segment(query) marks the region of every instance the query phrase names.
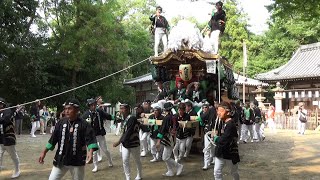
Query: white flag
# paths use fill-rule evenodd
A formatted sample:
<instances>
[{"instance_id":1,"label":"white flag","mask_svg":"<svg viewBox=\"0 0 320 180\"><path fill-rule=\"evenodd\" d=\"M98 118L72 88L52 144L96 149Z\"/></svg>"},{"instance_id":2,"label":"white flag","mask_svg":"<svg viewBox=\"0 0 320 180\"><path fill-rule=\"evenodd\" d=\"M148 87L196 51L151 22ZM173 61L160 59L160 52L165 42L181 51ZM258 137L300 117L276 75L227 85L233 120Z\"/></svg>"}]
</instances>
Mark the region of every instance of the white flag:
<instances>
[{"instance_id":1,"label":"white flag","mask_svg":"<svg viewBox=\"0 0 320 180\"><path fill-rule=\"evenodd\" d=\"M217 74L216 73L216 61L214 60L207 60L206 63L207 73Z\"/></svg>"}]
</instances>

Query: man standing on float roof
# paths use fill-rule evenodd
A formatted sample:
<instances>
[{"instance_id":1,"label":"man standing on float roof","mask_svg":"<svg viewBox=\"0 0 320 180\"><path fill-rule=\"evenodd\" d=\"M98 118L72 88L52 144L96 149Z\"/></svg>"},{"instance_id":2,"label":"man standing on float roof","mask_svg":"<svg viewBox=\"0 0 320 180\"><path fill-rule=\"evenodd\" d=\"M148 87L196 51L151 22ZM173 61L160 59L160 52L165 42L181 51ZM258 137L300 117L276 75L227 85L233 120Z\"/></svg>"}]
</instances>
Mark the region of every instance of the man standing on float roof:
<instances>
[{"instance_id":1,"label":"man standing on float roof","mask_svg":"<svg viewBox=\"0 0 320 180\"><path fill-rule=\"evenodd\" d=\"M217 11L213 13L211 19L208 24L209 28L211 29L210 40L213 46L214 52L212 53L217 54L218 54L219 42L219 36L223 33L225 29L226 19L226 14L224 10L222 9L223 5L224 4L220 1L216 3L216 9Z\"/></svg>"},{"instance_id":2,"label":"man standing on float roof","mask_svg":"<svg viewBox=\"0 0 320 180\"><path fill-rule=\"evenodd\" d=\"M154 46L154 56L156 57L158 56L158 52L160 41L161 40L162 40L163 46L164 51L167 50L167 45L168 41L167 37L167 33L169 29L169 25L168 22L165 17L161 15L162 11L162 7L158 6L156 8L156 12L155 14L150 16L150 21L152 21L152 26L154 26L155 45Z\"/></svg>"},{"instance_id":3,"label":"man standing on float roof","mask_svg":"<svg viewBox=\"0 0 320 180\"><path fill-rule=\"evenodd\" d=\"M78 100L74 99L69 99L64 104L64 111L65 117L56 123L55 129L45 148L41 154L39 158L39 163L43 164L46 155L49 150L53 150L58 143L58 148L55 155L53 163L53 167L50 175L48 180L59 180L63 178L67 171L70 171L73 180L84 180L85 170L85 164L92 163L93 156L93 152L97 150L98 148L96 137L93 130L90 125L79 117L79 110L80 104Z\"/></svg>"}]
</instances>

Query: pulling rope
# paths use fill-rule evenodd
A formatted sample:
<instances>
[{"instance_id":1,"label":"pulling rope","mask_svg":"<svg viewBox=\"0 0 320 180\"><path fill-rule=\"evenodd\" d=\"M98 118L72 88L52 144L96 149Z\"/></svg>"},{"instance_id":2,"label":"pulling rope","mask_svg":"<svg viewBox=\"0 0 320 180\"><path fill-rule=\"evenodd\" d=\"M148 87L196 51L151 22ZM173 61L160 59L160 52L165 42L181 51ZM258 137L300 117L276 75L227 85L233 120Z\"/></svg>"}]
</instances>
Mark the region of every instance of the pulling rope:
<instances>
[{"instance_id":1,"label":"pulling rope","mask_svg":"<svg viewBox=\"0 0 320 180\"><path fill-rule=\"evenodd\" d=\"M150 57L139 62L129 66L123 69L108 75L95 80L79 86L62 92L56 94L32 101L21 104L19 106L22 106L28 105L34 103L38 101L41 101L49 99L55 97L71 92L84 87L95 83L110 77L120 73L129 69L133 67L143 63L151 59L150 58ZM17 108L18 106L18 105L14 106L8 107L6 108L1 109L3 110L11 109L13 108Z\"/></svg>"}]
</instances>

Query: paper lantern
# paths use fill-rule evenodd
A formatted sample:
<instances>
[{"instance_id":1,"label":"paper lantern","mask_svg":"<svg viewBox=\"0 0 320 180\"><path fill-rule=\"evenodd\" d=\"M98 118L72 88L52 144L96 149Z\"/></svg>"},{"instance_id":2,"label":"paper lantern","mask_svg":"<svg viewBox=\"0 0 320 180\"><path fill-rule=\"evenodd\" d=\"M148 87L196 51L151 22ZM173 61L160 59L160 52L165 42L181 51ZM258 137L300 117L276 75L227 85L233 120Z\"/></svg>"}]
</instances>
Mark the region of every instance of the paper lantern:
<instances>
[{"instance_id":1,"label":"paper lantern","mask_svg":"<svg viewBox=\"0 0 320 180\"><path fill-rule=\"evenodd\" d=\"M282 95L284 99L285 97L286 99L286 93L284 91Z\"/></svg>"},{"instance_id":2,"label":"paper lantern","mask_svg":"<svg viewBox=\"0 0 320 180\"><path fill-rule=\"evenodd\" d=\"M298 98L299 97L299 93L297 92L295 92L295 98Z\"/></svg>"},{"instance_id":3,"label":"paper lantern","mask_svg":"<svg viewBox=\"0 0 320 180\"><path fill-rule=\"evenodd\" d=\"M288 94L289 98L292 98L292 92L289 92L289 96Z\"/></svg>"},{"instance_id":4,"label":"paper lantern","mask_svg":"<svg viewBox=\"0 0 320 180\"><path fill-rule=\"evenodd\" d=\"M308 91L308 97L311 98L312 96L312 91Z\"/></svg>"},{"instance_id":5,"label":"paper lantern","mask_svg":"<svg viewBox=\"0 0 320 180\"><path fill-rule=\"evenodd\" d=\"M179 74L182 80L184 81L188 81L192 79L192 68L191 64L181 64L179 67Z\"/></svg>"},{"instance_id":6,"label":"paper lantern","mask_svg":"<svg viewBox=\"0 0 320 180\"><path fill-rule=\"evenodd\" d=\"M319 95L319 91L315 91L315 97L317 97L318 99Z\"/></svg>"},{"instance_id":7,"label":"paper lantern","mask_svg":"<svg viewBox=\"0 0 320 180\"><path fill-rule=\"evenodd\" d=\"M305 96L305 91L302 91L301 93L301 97L304 98Z\"/></svg>"}]
</instances>

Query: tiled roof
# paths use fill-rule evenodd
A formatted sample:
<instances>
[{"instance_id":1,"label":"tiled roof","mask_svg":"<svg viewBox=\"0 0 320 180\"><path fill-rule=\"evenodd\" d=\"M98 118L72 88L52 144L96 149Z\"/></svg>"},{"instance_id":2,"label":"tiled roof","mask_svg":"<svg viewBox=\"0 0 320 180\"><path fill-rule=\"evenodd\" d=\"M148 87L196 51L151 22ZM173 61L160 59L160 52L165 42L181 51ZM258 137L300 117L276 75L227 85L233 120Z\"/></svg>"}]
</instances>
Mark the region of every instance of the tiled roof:
<instances>
[{"instance_id":1,"label":"tiled roof","mask_svg":"<svg viewBox=\"0 0 320 180\"><path fill-rule=\"evenodd\" d=\"M153 81L151 73L147 73L147 74L140 76L130 79L125 79L123 84L127 85L138 84L136 83L148 82Z\"/></svg>"},{"instance_id":2,"label":"tiled roof","mask_svg":"<svg viewBox=\"0 0 320 180\"><path fill-rule=\"evenodd\" d=\"M244 76L234 73L234 76L236 80L236 84L239 85L243 85L243 81L244 83L246 80L246 85L253 86L257 86L261 84L261 81L254 79L249 78L245 78ZM126 80L124 82L125 85L131 85L139 83L148 82L153 81L151 73L149 73L138 77ZM262 86L270 86L266 83L262 83Z\"/></svg>"},{"instance_id":3,"label":"tiled roof","mask_svg":"<svg viewBox=\"0 0 320 180\"><path fill-rule=\"evenodd\" d=\"M312 44L306 45L304 45L300 46L300 47L286 64L280 67L265 73L257 74L256 79L269 81L286 80L302 78L316 78L320 77L320 42Z\"/></svg>"}]
</instances>

